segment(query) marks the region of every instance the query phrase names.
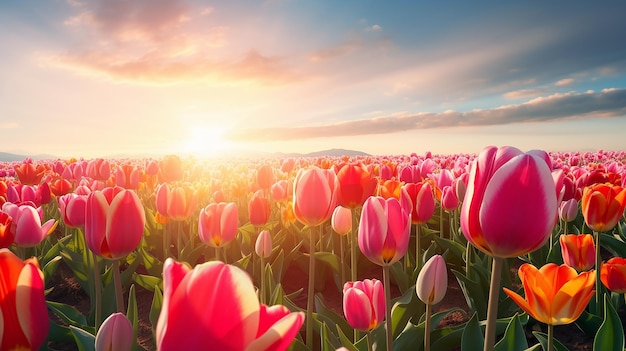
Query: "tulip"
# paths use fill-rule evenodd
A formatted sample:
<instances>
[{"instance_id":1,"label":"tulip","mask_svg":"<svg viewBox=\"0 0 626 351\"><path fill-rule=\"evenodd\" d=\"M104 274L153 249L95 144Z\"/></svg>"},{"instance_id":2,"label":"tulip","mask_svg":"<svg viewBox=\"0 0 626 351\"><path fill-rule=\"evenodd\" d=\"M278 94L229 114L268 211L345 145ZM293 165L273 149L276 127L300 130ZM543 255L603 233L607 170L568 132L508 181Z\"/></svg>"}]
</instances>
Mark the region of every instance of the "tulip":
<instances>
[{"instance_id":1,"label":"tulip","mask_svg":"<svg viewBox=\"0 0 626 351\"><path fill-rule=\"evenodd\" d=\"M563 234L568 234L567 229L567 223L572 221L576 218L578 211L578 201L572 197L570 200L562 201L559 207L559 216L561 220L562 220L564 224L563 229Z\"/></svg>"},{"instance_id":2,"label":"tulip","mask_svg":"<svg viewBox=\"0 0 626 351\"><path fill-rule=\"evenodd\" d=\"M42 217L41 208L36 209L28 204L16 205L8 202L2 205L2 211L12 217L12 223L10 231L14 234L14 241L18 246L25 247L33 247L37 245L42 241L50 234L54 231L58 223L55 219L51 219L42 224Z\"/></svg>"},{"instance_id":3,"label":"tulip","mask_svg":"<svg viewBox=\"0 0 626 351\"><path fill-rule=\"evenodd\" d=\"M168 183L163 183L157 188L156 195L156 204L157 210L160 215L171 219L175 221L184 221L188 219L196 208L197 200L197 194L194 189L187 185L173 186L169 187Z\"/></svg>"},{"instance_id":4,"label":"tulip","mask_svg":"<svg viewBox=\"0 0 626 351\"><path fill-rule=\"evenodd\" d=\"M73 228L80 228L84 227L85 221L85 211L88 195L78 195L74 193L70 193L58 197L57 201L59 205L59 210L66 226Z\"/></svg>"},{"instance_id":5,"label":"tulip","mask_svg":"<svg viewBox=\"0 0 626 351\"><path fill-rule=\"evenodd\" d=\"M441 255L434 255L424 265L419 272L416 284L416 292L419 299L426 304L426 319L424 343L424 350L429 351L430 349L431 310L433 305L439 303L445 295L447 288L448 281L447 276L446 263Z\"/></svg>"},{"instance_id":6,"label":"tulip","mask_svg":"<svg viewBox=\"0 0 626 351\"><path fill-rule=\"evenodd\" d=\"M603 232L611 230L617 223L624 213L626 205L626 189L619 186L607 184L595 184L584 189L581 201L582 211L586 224L593 230L597 232Z\"/></svg>"},{"instance_id":7,"label":"tulip","mask_svg":"<svg viewBox=\"0 0 626 351\"><path fill-rule=\"evenodd\" d=\"M135 341L134 336L134 330L132 325L128 318L123 313L117 312L110 315L102 324L98 330L95 340L95 351L130 351Z\"/></svg>"},{"instance_id":8,"label":"tulip","mask_svg":"<svg viewBox=\"0 0 626 351\"><path fill-rule=\"evenodd\" d=\"M451 186L447 186L442 189L442 191L441 206L443 210L450 211L456 210L460 203L459 199L457 198L455 193L454 192L454 188Z\"/></svg>"},{"instance_id":9,"label":"tulip","mask_svg":"<svg viewBox=\"0 0 626 351\"><path fill-rule=\"evenodd\" d=\"M409 183L404 185L403 187L406 191L414 206L412 206L411 219L413 224L422 224L428 222L434 214L436 205L435 199L430 182L421 182L419 183Z\"/></svg>"},{"instance_id":10,"label":"tulip","mask_svg":"<svg viewBox=\"0 0 626 351\"><path fill-rule=\"evenodd\" d=\"M300 169L294 181L293 192L293 206L294 214L299 221L310 227L319 225L330 219L331 216L337 203L336 197L337 182L335 174L330 170L326 170L318 168L312 168L308 169Z\"/></svg>"},{"instance_id":11,"label":"tulip","mask_svg":"<svg viewBox=\"0 0 626 351\"><path fill-rule=\"evenodd\" d=\"M58 197L59 196L64 195L71 192L73 187L71 181L62 177L56 177L50 181L50 185L49 185L51 193Z\"/></svg>"},{"instance_id":12,"label":"tulip","mask_svg":"<svg viewBox=\"0 0 626 351\"><path fill-rule=\"evenodd\" d=\"M337 171L337 199L338 205L352 209L363 205L363 204L367 198L375 193L377 184L376 178L369 172L363 164L346 164Z\"/></svg>"},{"instance_id":13,"label":"tulip","mask_svg":"<svg viewBox=\"0 0 626 351\"><path fill-rule=\"evenodd\" d=\"M143 206L135 191L115 187L93 192L87 197L85 217L85 235L86 243L90 250L99 256L107 259L116 260L124 257L134 250L142 239L145 222L145 215Z\"/></svg>"},{"instance_id":14,"label":"tulip","mask_svg":"<svg viewBox=\"0 0 626 351\"><path fill-rule=\"evenodd\" d=\"M252 196L248 203L248 211L250 222L253 226L257 227L264 226L268 221L270 217L271 212L269 200L265 196L262 190L258 190Z\"/></svg>"},{"instance_id":15,"label":"tulip","mask_svg":"<svg viewBox=\"0 0 626 351\"><path fill-rule=\"evenodd\" d=\"M109 161L101 158L97 158L92 160L87 163L86 171L90 178L96 181L105 182L111 177L111 166Z\"/></svg>"},{"instance_id":16,"label":"tulip","mask_svg":"<svg viewBox=\"0 0 626 351\"><path fill-rule=\"evenodd\" d=\"M626 293L626 258L618 257L614 257L601 264L601 280L605 287L611 291L618 293Z\"/></svg>"},{"instance_id":17,"label":"tulip","mask_svg":"<svg viewBox=\"0 0 626 351\"><path fill-rule=\"evenodd\" d=\"M288 200L289 191L288 186L289 188L289 184L287 180L279 180L271 186L270 191L271 196L273 200L279 202Z\"/></svg>"},{"instance_id":18,"label":"tulip","mask_svg":"<svg viewBox=\"0 0 626 351\"><path fill-rule=\"evenodd\" d=\"M522 282L526 299L511 290L504 288L504 292L523 310L535 319L550 326L568 324L578 319L594 294L594 271L589 271L578 274L575 269L564 264L559 266L551 262L538 269L531 264L525 263L520 266L518 274Z\"/></svg>"},{"instance_id":19,"label":"tulip","mask_svg":"<svg viewBox=\"0 0 626 351\"><path fill-rule=\"evenodd\" d=\"M262 189L269 189L274 181L274 176L272 167L268 164L264 164L266 165L261 166L258 171L257 174L256 179L258 186Z\"/></svg>"},{"instance_id":20,"label":"tulip","mask_svg":"<svg viewBox=\"0 0 626 351\"><path fill-rule=\"evenodd\" d=\"M28 185L36 185L40 184L43 177L46 171L45 165L40 164L35 166L32 162L32 160L26 160L25 162L19 165L14 166L15 174L18 178L21 184Z\"/></svg>"},{"instance_id":21,"label":"tulip","mask_svg":"<svg viewBox=\"0 0 626 351\"><path fill-rule=\"evenodd\" d=\"M255 251L258 256L265 259L270 257L272 250L272 239L269 230L264 230L260 232L255 243Z\"/></svg>"},{"instance_id":22,"label":"tulip","mask_svg":"<svg viewBox=\"0 0 626 351\"><path fill-rule=\"evenodd\" d=\"M201 241L210 246L216 248L223 247L232 241L236 236L238 228L238 207L234 202L228 203L223 202L219 203L212 203L208 205L200 211L198 223L198 233Z\"/></svg>"},{"instance_id":23,"label":"tulip","mask_svg":"<svg viewBox=\"0 0 626 351\"><path fill-rule=\"evenodd\" d=\"M568 235L561 235L559 238L563 260L565 264L579 271L585 271L595 267L596 250L593 236L589 234L583 234L579 235L575 234L570 234Z\"/></svg>"},{"instance_id":24,"label":"tulip","mask_svg":"<svg viewBox=\"0 0 626 351\"><path fill-rule=\"evenodd\" d=\"M11 230L12 224L12 217L6 213L0 210L0 248L7 248L13 244L15 236L14 232Z\"/></svg>"},{"instance_id":25,"label":"tulip","mask_svg":"<svg viewBox=\"0 0 626 351\"><path fill-rule=\"evenodd\" d=\"M137 167L129 164L125 164L117 167L115 181L117 186L123 187L123 188L135 190L139 188L139 184L141 172Z\"/></svg>"},{"instance_id":26,"label":"tulip","mask_svg":"<svg viewBox=\"0 0 626 351\"><path fill-rule=\"evenodd\" d=\"M394 178L381 181L380 185L378 188L378 195L386 199L389 198L394 198L399 199L401 194L401 190L404 185L405 184L399 181Z\"/></svg>"},{"instance_id":27,"label":"tulip","mask_svg":"<svg viewBox=\"0 0 626 351\"><path fill-rule=\"evenodd\" d=\"M346 320L351 327L358 330L369 332L373 330L385 320L385 312L386 308L383 285L378 279L366 279L362 281L350 282L345 283L343 289L343 309Z\"/></svg>"},{"instance_id":28,"label":"tulip","mask_svg":"<svg viewBox=\"0 0 626 351\"><path fill-rule=\"evenodd\" d=\"M7 249L0 249L0 350L39 350L47 338L49 330L49 318L44 293L43 273L40 269L36 258L27 259L23 261Z\"/></svg>"},{"instance_id":29,"label":"tulip","mask_svg":"<svg viewBox=\"0 0 626 351\"><path fill-rule=\"evenodd\" d=\"M197 265L192 269L184 263L179 263L168 257L163 267L163 302L156 328L156 339L157 349L161 351L180 350L204 350L208 347L217 350L286 350L298 332L304 320L304 314L300 312L290 312L286 307L279 305L269 307L259 303L250 277L242 270L234 266L227 265L219 261L211 261Z\"/></svg>"},{"instance_id":30,"label":"tulip","mask_svg":"<svg viewBox=\"0 0 626 351\"><path fill-rule=\"evenodd\" d=\"M473 162L470 172L465 198L462 204L460 220L462 231L466 239L475 247L493 257L490 294L489 298L484 350L492 350L495 340L495 325L501 273L504 258L520 256L540 248L549 238L557 218L557 200L556 187L552 176L550 159L544 151L533 151L524 153L513 147L505 147L499 148L491 146L484 149Z\"/></svg>"},{"instance_id":31,"label":"tulip","mask_svg":"<svg viewBox=\"0 0 626 351\"><path fill-rule=\"evenodd\" d=\"M334 231L338 234L343 236L348 234L352 229L352 212L348 207L337 206L333 212L331 219L331 225Z\"/></svg>"}]
</instances>

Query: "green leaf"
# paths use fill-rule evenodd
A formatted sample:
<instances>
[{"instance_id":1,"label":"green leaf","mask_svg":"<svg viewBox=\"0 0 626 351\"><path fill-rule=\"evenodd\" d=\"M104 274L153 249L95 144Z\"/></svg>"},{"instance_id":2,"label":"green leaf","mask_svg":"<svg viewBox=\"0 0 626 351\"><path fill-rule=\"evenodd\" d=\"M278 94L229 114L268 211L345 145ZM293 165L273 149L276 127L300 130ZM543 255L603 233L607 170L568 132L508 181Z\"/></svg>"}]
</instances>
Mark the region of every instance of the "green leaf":
<instances>
[{"instance_id":1,"label":"green leaf","mask_svg":"<svg viewBox=\"0 0 626 351\"><path fill-rule=\"evenodd\" d=\"M522 351L528 348L527 339L517 314L513 316L513 317L507 327L504 335L500 341L496 343L494 347L494 351Z\"/></svg>"},{"instance_id":2,"label":"green leaf","mask_svg":"<svg viewBox=\"0 0 626 351\"><path fill-rule=\"evenodd\" d=\"M594 341L594 350L610 351L609 350L623 351L625 342L624 339L624 329L618 314L610 303L606 295L604 297L604 313L605 317L603 322L595 336Z\"/></svg>"},{"instance_id":3,"label":"green leaf","mask_svg":"<svg viewBox=\"0 0 626 351\"><path fill-rule=\"evenodd\" d=\"M392 307L391 313L393 337L396 338L405 327L411 318L414 317L420 318L421 317L416 315L422 302L418 299L414 289L408 289L394 304Z\"/></svg>"},{"instance_id":4,"label":"green leaf","mask_svg":"<svg viewBox=\"0 0 626 351\"><path fill-rule=\"evenodd\" d=\"M149 319L151 323L153 331L157 330L156 329L157 323L159 317L163 302L163 296L158 286L154 290L154 294L149 314Z\"/></svg>"},{"instance_id":5,"label":"green leaf","mask_svg":"<svg viewBox=\"0 0 626 351\"><path fill-rule=\"evenodd\" d=\"M544 351L548 349L548 335L544 333L536 331L534 331L533 334L536 337L540 344ZM568 348L556 339L553 338L553 346L555 347L556 351L569 351Z\"/></svg>"},{"instance_id":6,"label":"green leaf","mask_svg":"<svg viewBox=\"0 0 626 351\"><path fill-rule=\"evenodd\" d=\"M160 286L161 282L162 281L160 277L156 277L151 275L146 275L134 273L133 276L133 281L143 288L149 291L153 292L155 288L155 287Z\"/></svg>"},{"instance_id":7,"label":"green leaf","mask_svg":"<svg viewBox=\"0 0 626 351\"><path fill-rule=\"evenodd\" d=\"M58 316L61 320L70 325L81 327L87 326L86 317L81 314L77 309L72 306L65 304L57 302L51 301L46 301L47 307Z\"/></svg>"},{"instance_id":8,"label":"green leaf","mask_svg":"<svg viewBox=\"0 0 626 351\"><path fill-rule=\"evenodd\" d=\"M419 325L409 324L406 327L395 340L393 344L393 350L395 351L412 350L424 344L424 322ZM432 348L432 350L436 350L436 348Z\"/></svg>"},{"instance_id":9,"label":"green leaf","mask_svg":"<svg viewBox=\"0 0 626 351\"><path fill-rule=\"evenodd\" d=\"M336 326L337 332L338 337L341 342L342 346L348 349L348 351L358 351L360 350L356 347L355 347L351 340L346 336L340 327Z\"/></svg>"},{"instance_id":10,"label":"green leaf","mask_svg":"<svg viewBox=\"0 0 626 351\"><path fill-rule=\"evenodd\" d=\"M54 275L60 262L61 262L62 258L62 257L58 255L48 261L43 267L44 278L44 282L50 282L50 281Z\"/></svg>"},{"instance_id":11,"label":"green leaf","mask_svg":"<svg viewBox=\"0 0 626 351\"><path fill-rule=\"evenodd\" d=\"M484 341L483 333L480 327L477 315L475 312L472 317L468 322L465 328L464 328L461 340L461 349L464 350L473 350L471 349L479 350L483 349Z\"/></svg>"},{"instance_id":12,"label":"green leaf","mask_svg":"<svg viewBox=\"0 0 626 351\"><path fill-rule=\"evenodd\" d=\"M77 345L79 351L95 351L95 336L82 329L70 325L70 329L73 335Z\"/></svg>"},{"instance_id":13,"label":"green leaf","mask_svg":"<svg viewBox=\"0 0 626 351\"><path fill-rule=\"evenodd\" d=\"M134 332L134 341L131 350L134 351L137 349L138 324L138 312L136 296L135 291L135 286L131 285L129 292L128 302L128 306L126 316L132 324Z\"/></svg>"},{"instance_id":14,"label":"green leaf","mask_svg":"<svg viewBox=\"0 0 626 351\"><path fill-rule=\"evenodd\" d=\"M47 339L47 341L54 342L65 343L74 342L74 339L69 327L60 325L50 320L50 327Z\"/></svg>"},{"instance_id":15,"label":"green leaf","mask_svg":"<svg viewBox=\"0 0 626 351\"><path fill-rule=\"evenodd\" d=\"M452 269L451 271L455 276L463 292L470 311L478 313L478 318L482 320L486 319L488 290L484 290L480 281L473 280L466 276L461 272ZM474 265L470 265L471 270ZM479 275L480 280L483 275Z\"/></svg>"},{"instance_id":16,"label":"green leaf","mask_svg":"<svg viewBox=\"0 0 626 351\"><path fill-rule=\"evenodd\" d=\"M320 294L315 294L315 311L317 312L315 315L317 319L321 322L325 322L332 325L335 325L343 330L344 334L352 333L354 331L344 318L333 311L327 307L323 298Z\"/></svg>"},{"instance_id":17,"label":"green leaf","mask_svg":"<svg viewBox=\"0 0 626 351\"><path fill-rule=\"evenodd\" d=\"M602 318L585 310L584 310L579 318L575 322L578 327L584 331L587 335L594 336L599 328L603 321Z\"/></svg>"}]
</instances>

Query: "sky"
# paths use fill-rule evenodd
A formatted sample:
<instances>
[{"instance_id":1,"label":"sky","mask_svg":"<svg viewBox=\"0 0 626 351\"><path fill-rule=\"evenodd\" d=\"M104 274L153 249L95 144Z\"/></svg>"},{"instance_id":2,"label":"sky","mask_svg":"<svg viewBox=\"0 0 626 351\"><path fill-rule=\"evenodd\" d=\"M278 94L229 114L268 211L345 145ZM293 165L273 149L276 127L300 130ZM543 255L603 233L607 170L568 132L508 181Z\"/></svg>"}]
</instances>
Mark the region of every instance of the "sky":
<instances>
[{"instance_id":1,"label":"sky","mask_svg":"<svg viewBox=\"0 0 626 351\"><path fill-rule=\"evenodd\" d=\"M248 152L310 152L334 148L356 150L376 155L477 153L487 145L512 145L524 150L571 151L626 150L626 1L491 1L269 0L265 1L135 0L9 0L0 2L0 126L0 151L27 155L48 154L60 157L111 157L117 155L192 153L201 156L239 155Z\"/></svg>"}]
</instances>

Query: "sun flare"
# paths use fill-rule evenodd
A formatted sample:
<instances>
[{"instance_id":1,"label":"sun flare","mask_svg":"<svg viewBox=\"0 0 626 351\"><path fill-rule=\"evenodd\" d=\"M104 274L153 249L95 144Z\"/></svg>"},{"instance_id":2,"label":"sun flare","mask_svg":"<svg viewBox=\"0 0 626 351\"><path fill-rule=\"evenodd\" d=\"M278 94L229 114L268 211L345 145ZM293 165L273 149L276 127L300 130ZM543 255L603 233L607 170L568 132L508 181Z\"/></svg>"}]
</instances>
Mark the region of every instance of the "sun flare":
<instances>
[{"instance_id":1,"label":"sun flare","mask_svg":"<svg viewBox=\"0 0 626 351\"><path fill-rule=\"evenodd\" d=\"M181 151L186 154L199 158L212 158L226 156L231 152L235 151L235 147L234 143L227 141L224 137L227 131L225 128L212 126L194 126L196 127L189 128L187 136L181 143Z\"/></svg>"}]
</instances>

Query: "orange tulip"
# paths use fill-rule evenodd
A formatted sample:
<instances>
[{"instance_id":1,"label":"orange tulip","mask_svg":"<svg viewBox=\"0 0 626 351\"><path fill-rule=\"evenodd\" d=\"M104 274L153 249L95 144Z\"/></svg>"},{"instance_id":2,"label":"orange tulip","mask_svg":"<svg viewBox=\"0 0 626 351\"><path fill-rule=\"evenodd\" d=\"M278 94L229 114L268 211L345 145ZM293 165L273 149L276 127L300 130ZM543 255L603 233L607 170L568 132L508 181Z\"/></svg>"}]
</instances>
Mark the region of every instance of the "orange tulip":
<instances>
[{"instance_id":1,"label":"orange tulip","mask_svg":"<svg viewBox=\"0 0 626 351\"><path fill-rule=\"evenodd\" d=\"M519 268L518 273L523 285L526 299L504 287L504 292L519 306L527 313L535 319L543 323L551 325L560 325L572 323L580 316L594 294L595 272L592 270L578 274L575 269L564 264L559 266L551 262L538 269L531 264L526 263Z\"/></svg>"},{"instance_id":2,"label":"orange tulip","mask_svg":"<svg viewBox=\"0 0 626 351\"><path fill-rule=\"evenodd\" d=\"M611 291L618 293L626 293L626 258L615 257L610 259L606 262L602 263L601 268L601 273L600 278L605 287Z\"/></svg>"},{"instance_id":3,"label":"orange tulip","mask_svg":"<svg viewBox=\"0 0 626 351\"><path fill-rule=\"evenodd\" d=\"M578 271L583 271L591 269L595 266L596 251L593 236L589 234L583 234L581 235L573 234L561 235L559 238L564 263Z\"/></svg>"},{"instance_id":4,"label":"orange tulip","mask_svg":"<svg viewBox=\"0 0 626 351\"><path fill-rule=\"evenodd\" d=\"M604 184L595 184L584 188L581 201L582 211L586 224L593 230L597 232L604 232L613 229L624 213L626 205L626 190L620 186L603 183Z\"/></svg>"},{"instance_id":5,"label":"orange tulip","mask_svg":"<svg viewBox=\"0 0 626 351\"><path fill-rule=\"evenodd\" d=\"M43 274L35 257L23 261L7 249L0 249L0 350L38 350L46 340L49 330L48 313L44 293Z\"/></svg>"},{"instance_id":6,"label":"orange tulip","mask_svg":"<svg viewBox=\"0 0 626 351\"><path fill-rule=\"evenodd\" d=\"M28 162L28 161L14 167L15 173L19 180L21 184L28 185L35 185L40 184L46 170L45 166L40 164L36 166L31 162L33 161Z\"/></svg>"}]
</instances>

